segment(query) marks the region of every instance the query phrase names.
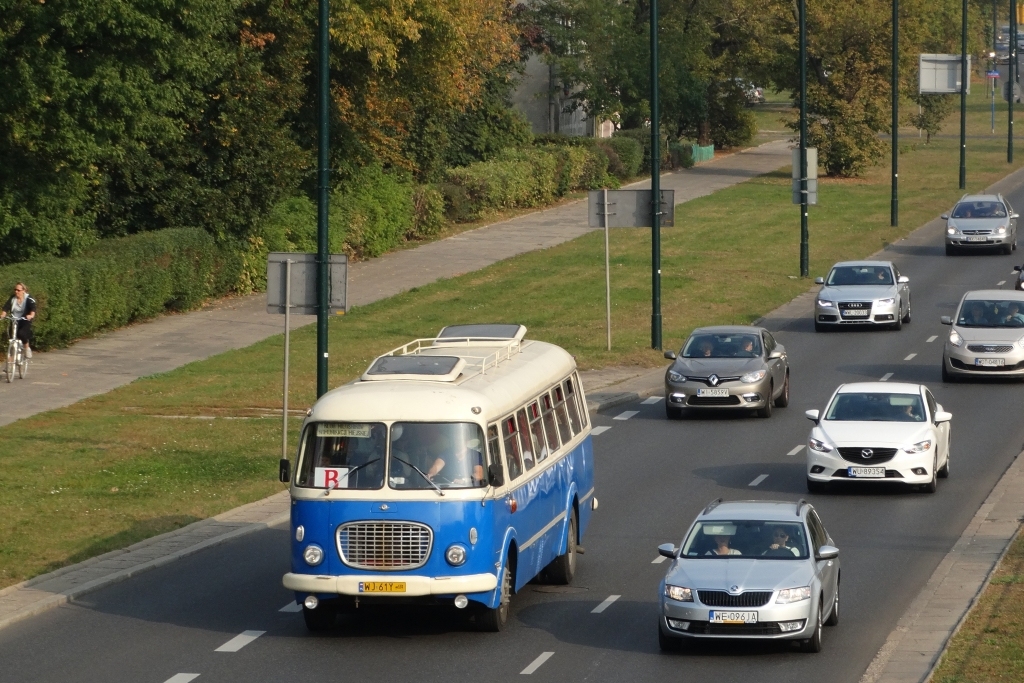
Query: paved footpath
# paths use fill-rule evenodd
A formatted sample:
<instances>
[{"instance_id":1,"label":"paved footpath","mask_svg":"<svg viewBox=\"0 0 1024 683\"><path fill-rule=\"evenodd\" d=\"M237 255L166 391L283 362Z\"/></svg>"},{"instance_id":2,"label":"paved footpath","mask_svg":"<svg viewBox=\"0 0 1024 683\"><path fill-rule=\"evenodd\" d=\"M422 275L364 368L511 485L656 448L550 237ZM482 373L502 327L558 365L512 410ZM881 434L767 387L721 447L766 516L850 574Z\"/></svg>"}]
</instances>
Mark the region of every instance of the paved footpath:
<instances>
[{"instance_id":1,"label":"paved footpath","mask_svg":"<svg viewBox=\"0 0 1024 683\"><path fill-rule=\"evenodd\" d=\"M217 300L199 311L165 316L84 340L69 348L35 355L27 380L0 384L0 425L76 402L84 398L104 393L141 377L166 371L229 350L248 346L283 331L283 316L265 313L265 294ZM349 305L364 305L437 280L470 272L522 253L554 246L588 233L586 202L579 200L468 231L452 237L354 264L350 271ZM675 190L677 205L790 164L789 144L782 139L720 158L691 169L663 175L661 188ZM313 323L313 316L293 316L293 328ZM640 189L650 186L649 180L628 186Z\"/></svg>"}]
</instances>

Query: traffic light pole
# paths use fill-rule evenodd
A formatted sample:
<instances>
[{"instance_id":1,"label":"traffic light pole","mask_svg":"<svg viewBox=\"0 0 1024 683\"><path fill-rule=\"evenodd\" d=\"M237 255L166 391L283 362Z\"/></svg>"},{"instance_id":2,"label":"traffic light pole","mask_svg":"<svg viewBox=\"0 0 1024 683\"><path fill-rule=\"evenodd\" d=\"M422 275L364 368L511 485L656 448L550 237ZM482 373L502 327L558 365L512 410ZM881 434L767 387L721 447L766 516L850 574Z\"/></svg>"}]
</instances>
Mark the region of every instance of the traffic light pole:
<instances>
[{"instance_id":1,"label":"traffic light pole","mask_svg":"<svg viewBox=\"0 0 1024 683\"><path fill-rule=\"evenodd\" d=\"M328 206L329 170L329 0L319 0L318 140L317 203L318 210L317 227L317 359L317 398L328 391L328 318L330 298L329 281Z\"/></svg>"}]
</instances>

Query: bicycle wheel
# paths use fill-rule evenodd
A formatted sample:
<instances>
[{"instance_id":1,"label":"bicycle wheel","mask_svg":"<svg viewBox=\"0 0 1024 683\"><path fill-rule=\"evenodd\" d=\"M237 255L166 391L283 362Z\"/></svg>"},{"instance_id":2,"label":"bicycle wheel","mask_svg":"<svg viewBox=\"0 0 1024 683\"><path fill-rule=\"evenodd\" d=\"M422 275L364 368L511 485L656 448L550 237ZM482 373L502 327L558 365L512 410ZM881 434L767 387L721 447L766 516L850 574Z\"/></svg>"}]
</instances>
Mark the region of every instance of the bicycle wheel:
<instances>
[{"instance_id":1,"label":"bicycle wheel","mask_svg":"<svg viewBox=\"0 0 1024 683\"><path fill-rule=\"evenodd\" d=\"M20 345L18 356L18 363L17 363L19 379L24 379L27 374L28 364L28 360L25 354L23 345Z\"/></svg>"},{"instance_id":2,"label":"bicycle wheel","mask_svg":"<svg viewBox=\"0 0 1024 683\"><path fill-rule=\"evenodd\" d=\"M8 383L12 382L14 370L14 343L9 343L5 358L4 369L5 378Z\"/></svg>"}]
</instances>

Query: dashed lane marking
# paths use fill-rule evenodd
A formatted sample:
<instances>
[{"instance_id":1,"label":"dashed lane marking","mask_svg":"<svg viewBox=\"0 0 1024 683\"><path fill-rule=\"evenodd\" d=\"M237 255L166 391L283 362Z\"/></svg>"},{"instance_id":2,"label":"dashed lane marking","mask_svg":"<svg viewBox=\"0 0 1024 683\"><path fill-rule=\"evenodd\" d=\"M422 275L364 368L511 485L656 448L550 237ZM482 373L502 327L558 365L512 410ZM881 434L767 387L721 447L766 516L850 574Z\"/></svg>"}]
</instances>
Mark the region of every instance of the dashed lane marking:
<instances>
[{"instance_id":1,"label":"dashed lane marking","mask_svg":"<svg viewBox=\"0 0 1024 683\"><path fill-rule=\"evenodd\" d=\"M631 418L639 413L639 411L625 411L612 419L619 420L627 420Z\"/></svg>"},{"instance_id":2,"label":"dashed lane marking","mask_svg":"<svg viewBox=\"0 0 1024 683\"><path fill-rule=\"evenodd\" d=\"M802 444L801 444L792 449L791 451L787 453L788 456L792 456L796 455L804 449L804 445Z\"/></svg>"},{"instance_id":3,"label":"dashed lane marking","mask_svg":"<svg viewBox=\"0 0 1024 683\"><path fill-rule=\"evenodd\" d=\"M521 675L528 675L533 673L543 665L555 652L543 652L529 665L525 669L521 671Z\"/></svg>"},{"instance_id":4,"label":"dashed lane marking","mask_svg":"<svg viewBox=\"0 0 1024 683\"><path fill-rule=\"evenodd\" d=\"M1001 286L1005 284L1007 282L1004 280L997 283L997 286Z\"/></svg>"},{"instance_id":5,"label":"dashed lane marking","mask_svg":"<svg viewBox=\"0 0 1024 683\"><path fill-rule=\"evenodd\" d=\"M750 482L749 487L756 487L761 483L768 478L769 474L761 474L752 481Z\"/></svg>"},{"instance_id":6,"label":"dashed lane marking","mask_svg":"<svg viewBox=\"0 0 1024 683\"><path fill-rule=\"evenodd\" d=\"M265 633L265 631L247 630L228 641L215 650L217 652L237 652L244 647Z\"/></svg>"},{"instance_id":7,"label":"dashed lane marking","mask_svg":"<svg viewBox=\"0 0 1024 683\"><path fill-rule=\"evenodd\" d=\"M890 372L882 376L879 381L884 382L889 380L893 375L893 374L894 373Z\"/></svg>"},{"instance_id":8,"label":"dashed lane marking","mask_svg":"<svg viewBox=\"0 0 1024 683\"><path fill-rule=\"evenodd\" d=\"M302 605L296 602L290 602L279 610L279 612L296 613L302 611Z\"/></svg>"},{"instance_id":9,"label":"dashed lane marking","mask_svg":"<svg viewBox=\"0 0 1024 683\"><path fill-rule=\"evenodd\" d=\"M664 400L664 396L651 396L642 401L642 405L652 405Z\"/></svg>"},{"instance_id":10,"label":"dashed lane marking","mask_svg":"<svg viewBox=\"0 0 1024 683\"><path fill-rule=\"evenodd\" d=\"M660 555L650 562L653 564L659 564L667 560L669 558Z\"/></svg>"},{"instance_id":11,"label":"dashed lane marking","mask_svg":"<svg viewBox=\"0 0 1024 683\"><path fill-rule=\"evenodd\" d=\"M620 595L611 595L591 611L594 613L602 613L611 605L622 596Z\"/></svg>"},{"instance_id":12,"label":"dashed lane marking","mask_svg":"<svg viewBox=\"0 0 1024 683\"><path fill-rule=\"evenodd\" d=\"M935 341L938 337L937 335L933 335L926 340L926 343L930 343Z\"/></svg>"},{"instance_id":13,"label":"dashed lane marking","mask_svg":"<svg viewBox=\"0 0 1024 683\"><path fill-rule=\"evenodd\" d=\"M911 353L906 357L905 357L904 361L909 361L913 359L913 358L917 356L917 353Z\"/></svg>"},{"instance_id":14,"label":"dashed lane marking","mask_svg":"<svg viewBox=\"0 0 1024 683\"><path fill-rule=\"evenodd\" d=\"M596 436L602 434L607 431L611 429L611 426L597 426L591 429L591 436Z\"/></svg>"},{"instance_id":15,"label":"dashed lane marking","mask_svg":"<svg viewBox=\"0 0 1024 683\"><path fill-rule=\"evenodd\" d=\"M165 683L188 683L198 677L201 674L187 673L178 673L168 679Z\"/></svg>"}]
</instances>

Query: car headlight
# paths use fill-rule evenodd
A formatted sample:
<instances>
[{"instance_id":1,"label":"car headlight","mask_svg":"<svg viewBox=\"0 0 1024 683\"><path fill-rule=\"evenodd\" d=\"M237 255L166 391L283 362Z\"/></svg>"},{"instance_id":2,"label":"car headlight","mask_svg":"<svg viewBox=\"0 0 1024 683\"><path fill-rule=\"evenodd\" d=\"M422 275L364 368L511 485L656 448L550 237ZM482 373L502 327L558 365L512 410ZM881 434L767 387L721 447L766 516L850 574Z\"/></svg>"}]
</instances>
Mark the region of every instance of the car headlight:
<instances>
[{"instance_id":1,"label":"car headlight","mask_svg":"<svg viewBox=\"0 0 1024 683\"><path fill-rule=\"evenodd\" d=\"M834 449L824 442L810 437L808 444L809 448L812 450L824 453L829 453Z\"/></svg>"},{"instance_id":2,"label":"car headlight","mask_svg":"<svg viewBox=\"0 0 1024 683\"><path fill-rule=\"evenodd\" d=\"M818 306L825 308L833 307L833 302L826 300L822 299L818 299L817 302Z\"/></svg>"},{"instance_id":3,"label":"car headlight","mask_svg":"<svg viewBox=\"0 0 1024 683\"><path fill-rule=\"evenodd\" d=\"M957 231L955 227L950 226L948 227L947 228L947 234L952 235L956 234Z\"/></svg>"},{"instance_id":4,"label":"car headlight","mask_svg":"<svg viewBox=\"0 0 1024 683\"><path fill-rule=\"evenodd\" d=\"M1000 234L1005 234L1006 232L1006 226L999 226L997 229L997 233Z\"/></svg>"},{"instance_id":5,"label":"car headlight","mask_svg":"<svg viewBox=\"0 0 1024 683\"><path fill-rule=\"evenodd\" d=\"M789 588L780 590L779 595L775 604L788 604L810 599L811 594L811 590L808 585L803 587Z\"/></svg>"},{"instance_id":6,"label":"car headlight","mask_svg":"<svg viewBox=\"0 0 1024 683\"><path fill-rule=\"evenodd\" d=\"M766 375L766 370L763 369L747 373L741 376L740 381L743 383L750 383L757 382L763 379Z\"/></svg>"},{"instance_id":7,"label":"car headlight","mask_svg":"<svg viewBox=\"0 0 1024 683\"><path fill-rule=\"evenodd\" d=\"M303 552L303 558L308 565L313 566L319 565L324 560L324 552L320 546L313 544L309 544Z\"/></svg>"},{"instance_id":8,"label":"car headlight","mask_svg":"<svg viewBox=\"0 0 1024 683\"><path fill-rule=\"evenodd\" d=\"M931 448L932 444L931 440L925 440L909 446L905 446L903 450L908 453L919 453L927 451Z\"/></svg>"},{"instance_id":9,"label":"car headlight","mask_svg":"<svg viewBox=\"0 0 1024 683\"><path fill-rule=\"evenodd\" d=\"M1017 341L1016 344L1019 348L1024 349L1024 337L1023 337Z\"/></svg>"},{"instance_id":10,"label":"car headlight","mask_svg":"<svg viewBox=\"0 0 1024 683\"><path fill-rule=\"evenodd\" d=\"M467 550L461 545L457 544L453 544L446 549L445 558L448 563L453 566L460 566L465 563L467 556Z\"/></svg>"},{"instance_id":11,"label":"car headlight","mask_svg":"<svg viewBox=\"0 0 1024 683\"><path fill-rule=\"evenodd\" d=\"M670 381L677 382L681 382L685 381L685 376L681 375L681 374L671 370L667 373Z\"/></svg>"},{"instance_id":12,"label":"car headlight","mask_svg":"<svg viewBox=\"0 0 1024 683\"><path fill-rule=\"evenodd\" d=\"M956 330L951 330L948 340L951 345L958 347L962 346L963 341L962 337L958 334Z\"/></svg>"},{"instance_id":13,"label":"car headlight","mask_svg":"<svg viewBox=\"0 0 1024 683\"><path fill-rule=\"evenodd\" d=\"M875 303L879 305L890 305L895 302L895 298L891 298L878 299Z\"/></svg>"},{"instance_id":14,"label":"car headlight","mask_svg":"<svg viewBox=\"0 0 1024 683\"><path fill-rule=\"evenodd\" d=\"M683 602L693 602L692 590L689 588L666 584L664 593L666 597L673 600Z\"/></svg>"}]
</instances>

